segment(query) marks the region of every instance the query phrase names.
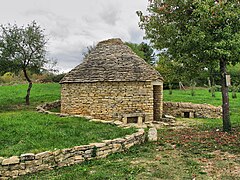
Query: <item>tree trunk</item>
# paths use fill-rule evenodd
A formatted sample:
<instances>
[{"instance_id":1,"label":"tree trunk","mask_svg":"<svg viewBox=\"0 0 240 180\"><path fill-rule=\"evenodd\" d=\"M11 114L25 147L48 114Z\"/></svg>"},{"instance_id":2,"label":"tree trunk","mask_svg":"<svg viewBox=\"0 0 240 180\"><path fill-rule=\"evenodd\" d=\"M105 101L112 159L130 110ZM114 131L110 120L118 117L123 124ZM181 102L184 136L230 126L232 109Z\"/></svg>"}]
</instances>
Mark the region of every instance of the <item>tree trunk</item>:
<instances>
[{"instance_id":1,"label":"tree trunk","mask_svg":"<svg viewBox=\"0 0 240 180\"><path fill-rule=\"evenodd\" d=\"M228 88L226 84L226 73L227 75L226 68L226 62L223 58L221 61L220 59L220 66L221 80L222 102L222 106L223 112L222 116L223 122L223 131L227 132L231 131L230 112L229 114L229 103Z\"/></svg>"},{"instance_id":2,"label":"tree trunk","mask_svg":"<svg viewBox=\"0 0 240 180\"><path fill-rule=\"evenodd\" d=\"M30 93L32 86L32 82L28 76L27 73L26 69L23 69L24 75L29 84L28 86L27 93L27 94L25 98L26 102L26 105L30 105Z\"/></svg>"}]
</instances>

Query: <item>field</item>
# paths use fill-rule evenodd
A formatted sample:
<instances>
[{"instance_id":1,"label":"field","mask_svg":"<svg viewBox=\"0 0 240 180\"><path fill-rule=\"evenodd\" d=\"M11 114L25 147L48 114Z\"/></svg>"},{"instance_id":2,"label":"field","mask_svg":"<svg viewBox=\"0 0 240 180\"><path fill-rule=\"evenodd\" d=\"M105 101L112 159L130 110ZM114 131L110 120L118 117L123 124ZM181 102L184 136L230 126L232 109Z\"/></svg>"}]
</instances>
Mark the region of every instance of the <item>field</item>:
<instances>
[{"instance_id":1,"label":"field","mask_svg":"<svg viewBox=\"0 0 240 180\"><path fill-rule=\"evenodd\" d=\"M221 106L222 102L221 101L221 94L220 92L216 92L216 96L215 98L211 97L211 95L208 91L207 89L201 89L201 88L196 90L196 96L191 96L190 90L185 91L173 90L173 94L171 95L170 96L168 90L164 91L164 101L183 102L189 102L202 104L206 103L207 104L211 104L217 106ZM240 110L239 112L240 106L240 100L239 102L240 97L240 93L237 93L237 99L232 99L231 97L231 93L229 93L230 107L231 123L232 121L233 126L240 126ZM202 119L204 120L199 119L198 121L201 121L206 123L206 125L209 125L209 123L213 124L215 126L219 126L220 129L222 125L222 121L220 120L209 121L208 119Z\"/></svg>"},{"instance_id":2,"label":"field","mask_svg":"<svg viewBox=\"0 0 240 180\"><path fill-rule=\"evenodd\" d=\"M231 118L233 127L233 133L225 133L221 131L222 127L221 120L217 119L178 119L176 124L182 124L181 128L177 126L170 127L164 126L158 131L159 135L159 140L154 143L146 143L140 146L136 146L132 148L127 152L115 154L111 155L105 159L94 161L89 161L79 165L56 169L52 171L46 171L21 177L18 179L110 179L199 179L236 179L240 179L240 114L239 110L240 104L239 99L230 99ZM198 89L194 97L190 96L190 91L184 91L174 90L172 95L168 95L168 91L164 91L164 101L175 101L201 103L206 103L216 105L221 105L221 99L220 92L216 93L216 97L213 99L206 89ZM24 101L19 94L18 102L13 103L14 107L18 107L25 110L18 110L32 113L33 109L35 105L29 108L21 105L20 98L23 103ZM37 92L42 92L41 96L36 93L37 96L33 104L41 103L47 101L48 97L44 97L44 90ZM5 109L2 113L7 117L7 113L13 113L13 108L12 103L6 102ZM52 86L51 92L59 92L59 86L55 84L50 84L45 87ZM53 95L49 94L51 101L59 99L59 95ZM237 97L240 98L239 92ZM29 122L33 123L34 119Z\"/></svg>"},{"instance_id":3,"label":"field","mask_svg":"<svg viewBox=\"0 0 240 180\"><path fill-rule=\"evenodd\" d=\"M7 157L14 155L19 155L23 153L33 152L33 153L76 146L77 145L82 145L100 141L124 136L134 132L134 129L121 129L112 125L90 122L83 118L60 117L53 115L40 114L35 111L36 105L46 102L50 102L55 100L60 99L60 88L59 84L34 84L31 95L31 106L24 105L24 98L27 85L9 86L0 86L0 141L1 148L0 149L0 156Z\"/></svg>"}]
</instances>

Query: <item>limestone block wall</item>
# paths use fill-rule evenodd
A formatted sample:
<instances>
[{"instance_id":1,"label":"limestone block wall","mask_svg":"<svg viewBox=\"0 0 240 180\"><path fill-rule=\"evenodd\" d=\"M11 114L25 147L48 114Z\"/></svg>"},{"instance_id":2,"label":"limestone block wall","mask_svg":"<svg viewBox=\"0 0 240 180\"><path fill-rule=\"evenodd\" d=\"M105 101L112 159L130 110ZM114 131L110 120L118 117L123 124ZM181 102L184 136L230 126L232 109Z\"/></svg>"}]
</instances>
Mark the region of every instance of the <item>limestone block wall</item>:
<instances>
[{"instance_id":1,"label":"limestone block wall","mask_svg":"<svg viewBox=\"0 0 240 180\"><path fill-rule=\"evenodd\" d=\"M221 118L222 116L222 107L216 107L212 105L206 104L197 104L178 102L164 102L163 105L163 114L167 115L171 115L177 117L181 117L192 118L196 117L197 118Z\"/></svg>"},{"instance_id":2,"label":"limestone block wall","mask_svg":"<svg viewBox=\"0 0 240 180\"><path fill-rule=\"evenodd\" d=\"M117 152L122 152L137 144L142 144L145 140L145 133L143 129L139 129L135 134L128 135L123 138L118 138L111 140L106 140L100 143L93 143L88 145L76 146L69 148L52 151L48 151L42 152L36 154L30 153L26 153L19 156L14 156L7 158L0 157L0 179L4 179L15 178L19 176L44 170L50 170L56 167L71 166L69 165L78 164L88 160L104 158L110 154Z\"/></svg>"},{"instance_id":3,"label":"limestone block wall","mask_svg":"<svg viewBox=\"0 0 240 180\"><path fill-rule=\"evenodd\" d=\"M144 121L153 121L153 87L150 81L148 82L107 82L85 83L66 83L62 84L61 97L61 113L78 114L86 116L90 116L98 119L109 120L122 120L123 116L127 114L137 113L144 114Z\"/></svg>"}]
</instances>

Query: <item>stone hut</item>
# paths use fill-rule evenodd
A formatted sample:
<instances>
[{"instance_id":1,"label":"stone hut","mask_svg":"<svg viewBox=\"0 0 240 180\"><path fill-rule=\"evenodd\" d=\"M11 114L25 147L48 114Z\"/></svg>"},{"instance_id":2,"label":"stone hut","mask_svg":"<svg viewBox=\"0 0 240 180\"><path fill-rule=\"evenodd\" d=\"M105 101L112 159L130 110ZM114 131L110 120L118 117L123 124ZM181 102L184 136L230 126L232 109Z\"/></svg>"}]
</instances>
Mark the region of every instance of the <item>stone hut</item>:
<instances>
[{"instance_id":1,"label":"stone hut","mask_svg":"<svg viewBox=\"0 0 240 180\"><path fill-rule=\"evenodd\" d=\"M159 73L152 67L139 57L126 45L119 39L110 39L98 43L95 49L91 51L89 55L84 59L82 63L70 71L61 81L61 113L76 114L87 116L90 116L97 119L108 120L119 120L125 123L137 123L147 121L160 120L162 115L163 103L163 79Z\"/></svg>"}]
</instances>

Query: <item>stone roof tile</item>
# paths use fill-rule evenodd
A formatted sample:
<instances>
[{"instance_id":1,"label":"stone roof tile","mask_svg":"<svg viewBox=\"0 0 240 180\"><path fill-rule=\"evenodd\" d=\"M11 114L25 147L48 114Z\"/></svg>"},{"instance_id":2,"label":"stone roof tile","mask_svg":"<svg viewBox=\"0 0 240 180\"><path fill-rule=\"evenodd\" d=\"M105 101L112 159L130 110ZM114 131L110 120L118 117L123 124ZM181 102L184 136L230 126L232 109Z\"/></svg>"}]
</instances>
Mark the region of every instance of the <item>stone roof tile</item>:
<instances>
[{"instance_id":1,"label":"stone roof tile","mask_svg":"<svg viewBox=\"0 0 240 180\"><path fill-rule=\"evenodd\" d=\"M111 39L103 41L98 43L95 49L91 51L89 55L84 59L82 63L73 69L68 73L64 77L60 82L61 83L89 82L118 81L162 81L163 79L159 72L157 71L138 56L126 45L119 39Z\"/></svg>"}]
</instances>

